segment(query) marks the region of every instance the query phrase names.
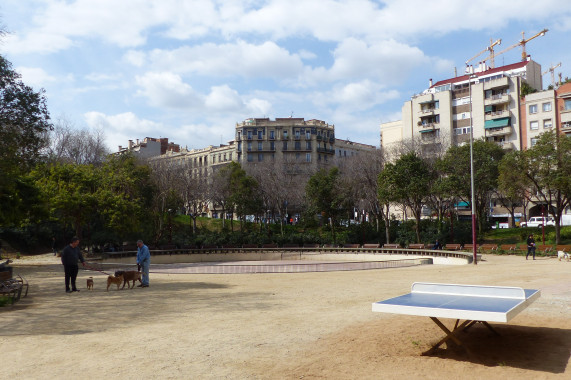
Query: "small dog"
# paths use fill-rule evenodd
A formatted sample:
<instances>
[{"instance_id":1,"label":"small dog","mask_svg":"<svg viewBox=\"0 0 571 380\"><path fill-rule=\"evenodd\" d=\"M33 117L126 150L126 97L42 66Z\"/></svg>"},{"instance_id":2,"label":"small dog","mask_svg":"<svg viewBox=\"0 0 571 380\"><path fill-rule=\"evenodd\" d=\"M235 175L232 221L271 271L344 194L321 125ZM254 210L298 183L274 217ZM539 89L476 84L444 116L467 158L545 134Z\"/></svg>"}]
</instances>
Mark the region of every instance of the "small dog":
<instances>
[{"instance_id":1,"label":"small dog","mask_svg":"<svg viewBox=\"0 0 571 380\"><path fill-rule=\"evenodd\" d=\"M119 290L119 286L123 283L123 277L122 275L116 276L109 275L107 279L107 292L112 283L117 285L117 290Z\"/></svg>"},{"instance_id":2,"label":"small dog","mask_svg":"<svg viewBox=\"0 0 571 380\"><path fill-rule=\"evenodd\" d=\"M94 286L93 277L89 277L87 280L87 289L89 290L93 290L93 284Z\"/></svg>"},{"instance_id":3,"label":"small dog","mask_svg":"<svg viewBox=\"0 0 571 380\"><path fill-rule=\"evenodd\" d=\"M571 260L570 259L569 253L567 253L563 251L558 251L558 259L560 262L563 258L564 259L567 261Z\"/></svg>"},{"instance_id":4,"label":"small dog","mask_svg":"<svg viewBox=\"0 0 571 380\"><path fill-rule=\"evenodd\" d=\"M124 288L127 283L128 289L134 288L135 286L135 282L138 280L142 285L141 276L141 272L135 271L116 271L114 276L123 276L124 281L122 289L125 289ZM131 285L130 281L132 281L132 287Z\"/></svg>"}]
</instances>

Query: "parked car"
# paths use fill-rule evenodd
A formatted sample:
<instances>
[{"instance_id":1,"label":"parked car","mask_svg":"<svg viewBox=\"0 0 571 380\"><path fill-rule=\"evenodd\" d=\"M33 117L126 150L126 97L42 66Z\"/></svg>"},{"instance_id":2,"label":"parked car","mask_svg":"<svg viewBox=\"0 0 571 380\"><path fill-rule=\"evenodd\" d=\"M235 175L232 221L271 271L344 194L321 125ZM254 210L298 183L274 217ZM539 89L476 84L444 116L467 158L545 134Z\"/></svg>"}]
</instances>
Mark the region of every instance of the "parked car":
<instances>
[{"instance_id":1,"label":"parked car","mask_svg":"<svg viewBox=\"0 0 571 380\"><path fill-rule=\"evenodd\" d=\"M550 216L548 217L543 217L539 216L541 217L531 217L528 222L524 222L526 221L520 223L520 227L542 227L543 225L548 226L555 226L555 222L554 218Z\"/></svg>"}]
</instances>

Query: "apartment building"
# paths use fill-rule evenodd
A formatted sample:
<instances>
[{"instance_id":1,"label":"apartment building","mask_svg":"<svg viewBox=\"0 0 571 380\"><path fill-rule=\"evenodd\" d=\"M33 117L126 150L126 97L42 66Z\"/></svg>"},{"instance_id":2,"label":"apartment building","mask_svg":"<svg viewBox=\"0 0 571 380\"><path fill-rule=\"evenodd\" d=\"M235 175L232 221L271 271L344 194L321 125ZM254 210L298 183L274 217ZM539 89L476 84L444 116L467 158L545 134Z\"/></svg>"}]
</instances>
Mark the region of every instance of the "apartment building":
<instances>
[{"instance_id":1,"label":"apartment building","mask_svg":"<svg viewBox=\"0 0 571 380\"><path fill-rule=\"evenodd\" d=\"M571 137L571 81L562 85L556 89L555 94L555 107L557 127L559 132Z\"/></svg>"},{"instance_id":2,"label":"apartment building","mask_svg":"<svg viewBox=\"0 0 571 380\"><path fill-rule=\"evenodd\" d=\"M166 154L168 152L178 152L180 148L179 144L169 143L168 138L158 138L146 137L140 141L137 138L136 142L130 139L126 147L119 145L117 154L131 152L137 156L143 158L149 158Z\"/></svg>"},{"instance_id":3,"label":"apartment building","mask_svg":"<svg viewBox=\"0 0 571 380\"><path fill-rule=\"evenodd\" d=\"M273 120L266 118L249 118L235 125L235 140L225 144L198 149L181 148L166 150L159 154L159 150L155 149L143 157L147 158L154 164L165 162L173 163L184 167L191 172L192 177L208 183L217 170L233 161L240 163L244 170L259 163L290 163L295 173L300 175L300 181L306 181L309 175L322 168L326 168L336 165L341 161L358 155L363 152L377 150L375 146L335 138L335 126L320 120L306 120L302 118L277 118ZM204 214L211 217L220 215L215 204L210 204L204 209ZM158 139L145 139L153 142Z\"/></svg>"}]
</instances>

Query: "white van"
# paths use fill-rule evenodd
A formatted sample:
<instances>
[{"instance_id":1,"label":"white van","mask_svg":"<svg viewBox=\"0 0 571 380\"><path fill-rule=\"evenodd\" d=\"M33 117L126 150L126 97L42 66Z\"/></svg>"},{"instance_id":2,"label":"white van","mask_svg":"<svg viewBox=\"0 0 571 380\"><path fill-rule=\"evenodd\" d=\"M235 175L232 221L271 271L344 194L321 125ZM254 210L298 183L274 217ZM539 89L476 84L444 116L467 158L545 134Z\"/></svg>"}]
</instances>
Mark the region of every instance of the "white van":
<instances>
[{"instance_id":1,"label":"white van","mask_svg":"<svg viewBox=\"0 0 571 380\"><path fill-rule=\"evenodd\" d=\"M538 217L531 217L528 222L524 222L526 221L520 223L520 227L542 227L543 225L548 226L555 226L555 222L554 218L550 216L545 218L540 216Z\"/></svg>"}]
</instances>

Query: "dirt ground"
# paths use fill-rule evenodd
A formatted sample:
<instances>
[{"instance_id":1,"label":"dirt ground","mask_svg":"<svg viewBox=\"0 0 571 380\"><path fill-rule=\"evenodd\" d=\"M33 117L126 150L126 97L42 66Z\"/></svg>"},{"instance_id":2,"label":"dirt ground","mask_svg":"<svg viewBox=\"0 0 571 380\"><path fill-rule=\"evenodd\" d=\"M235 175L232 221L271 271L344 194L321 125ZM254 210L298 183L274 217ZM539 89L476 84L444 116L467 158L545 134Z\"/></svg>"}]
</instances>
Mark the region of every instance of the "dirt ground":
<instances>
[{"instance_id":1,"label":"dirt ground","mask_svg":"<svg viewBox=\"0 0 571 380\"><path fill-rule=\"evenodd\" d=\"M65 294L63 283L63 269L52 256L45 255L35 260L15 260L15 272L26 276L30 283L30 295L15 306L0 308L1 379L105 379L421 379L571 379L571 263L549 258L526 261L523 257L486 255L479 265L447 266L437 265L403 268L342 272L279 274L151 274L151 287L106 292L106 275L80 271L78 281L81 293ZM442 331L427 317L403 316L371 312L372 302L407 293L414 281L513 286L541 289L543 295L508 324L492 323L501 336L492 335L482 324L475 325L463 338L472 355L457 347L443 348L430 357L420 355L443 336ZM95 290L86 291L87 276L95 276ZM451 328L454 321L442 320Z\"/></svg>"}]
</instances>

